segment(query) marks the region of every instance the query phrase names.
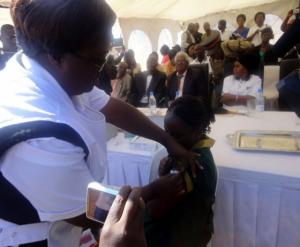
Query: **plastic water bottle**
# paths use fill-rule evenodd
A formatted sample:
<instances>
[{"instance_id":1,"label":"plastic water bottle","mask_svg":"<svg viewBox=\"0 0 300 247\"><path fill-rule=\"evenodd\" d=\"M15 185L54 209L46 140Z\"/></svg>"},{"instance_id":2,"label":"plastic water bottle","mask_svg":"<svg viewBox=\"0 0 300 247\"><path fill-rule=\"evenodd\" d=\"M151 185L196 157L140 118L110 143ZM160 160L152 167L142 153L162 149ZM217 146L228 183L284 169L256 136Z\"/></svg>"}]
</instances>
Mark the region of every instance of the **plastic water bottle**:
<instances>
[{"instance_id":1,"label":"plastic water bottle","mask_svg":"<svg viewBox=\"0 0 300 247\"><path fill-rule=\"evenodd\" d=\"M180 97L179 95L179 91L177 89L176 93L175 98L176 99Z\"/></svg>"},{"instance_id":2,"label":"plastic water bottle","mask_svg":"<svg viewBox=\"0 0 300 247\"><path fill-rule=\"evenodd\" d=\"M258 89L256 97L256 111L259 112L263 112L264 110L264 98L262 89L260 89L262 88Z\"/></svg>"},{"instance_id":3,"label":"plastic water bottle","mask_svg":"<svg viewBox=\"0 0 300 247\"><path fill-rule=\"evenodd\" d=\"M152 91L150 93L149 102L149 106L151 115L155 115L156 113L157 106L156 101L156 100Z\"/></svg>"}]
</instances>

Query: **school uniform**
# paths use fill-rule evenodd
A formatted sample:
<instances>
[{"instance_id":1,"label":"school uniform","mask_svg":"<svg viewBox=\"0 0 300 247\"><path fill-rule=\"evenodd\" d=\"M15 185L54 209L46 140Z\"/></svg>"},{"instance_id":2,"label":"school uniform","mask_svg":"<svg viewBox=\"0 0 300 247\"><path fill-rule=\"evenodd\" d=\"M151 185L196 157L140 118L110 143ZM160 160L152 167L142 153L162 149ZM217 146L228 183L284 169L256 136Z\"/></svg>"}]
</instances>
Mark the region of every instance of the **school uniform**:
<instances>
[{"instance_id":1,"label":"school uniform","mask_svg":"<svg viewBox=\"0 0 300 247\"><path fill-rule=\"evenodd\" d=\"M215 195L217 183L217 171L210 148L214 145L214 140L207 137L205 139L201 140L193 146L192 151L201 155L197 159L204 169L197 172L194 179L190 168L186 170L192 184L193 190L187 194L185 198L174 207L167 216L159 220L154 220L147 214L145 218L145 230L148 247L155 247L192 247L194 246L205 247L211 239L213 232L213 210L212 208L215 201Z\"/></svg>"}]
</instances>

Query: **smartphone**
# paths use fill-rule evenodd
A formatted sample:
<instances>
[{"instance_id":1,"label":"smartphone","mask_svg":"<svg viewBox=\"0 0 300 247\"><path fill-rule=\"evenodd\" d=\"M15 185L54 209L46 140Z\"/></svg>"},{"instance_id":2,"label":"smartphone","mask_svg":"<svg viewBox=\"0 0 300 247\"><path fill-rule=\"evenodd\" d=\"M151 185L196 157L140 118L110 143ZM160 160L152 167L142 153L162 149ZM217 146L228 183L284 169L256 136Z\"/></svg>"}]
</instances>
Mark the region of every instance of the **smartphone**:
<instances>
[{"instance_id":1,"label":"smartphone","mask_svg":"<svg viewBox=\"0 0 300 247\"><path fill-rule=\"evenodd\" d=\"M119 188L110 186L108 186L95 182L93 182L88 185L87 192L87 204L86 215L89 219L102 223L103 225L106 219L110 208L116 196L119 192Z\"/></svg>"}]
</instances>

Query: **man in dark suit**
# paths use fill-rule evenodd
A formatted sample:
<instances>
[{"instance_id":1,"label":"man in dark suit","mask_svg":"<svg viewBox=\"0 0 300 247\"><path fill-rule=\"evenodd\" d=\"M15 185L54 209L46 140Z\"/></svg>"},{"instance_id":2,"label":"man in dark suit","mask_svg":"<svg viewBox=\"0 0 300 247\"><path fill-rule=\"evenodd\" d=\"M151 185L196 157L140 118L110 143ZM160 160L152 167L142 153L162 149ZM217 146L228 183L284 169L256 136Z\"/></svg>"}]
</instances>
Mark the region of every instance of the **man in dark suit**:
<instances>
[{"instance_id":1,"label":"man in dark suit","mask_svg":"<svg viewBox=\"0 0 300 247\"><path fill-rule=\"evenodd\" d=\"M162 107L166 105L165 101L166 83L166 75L162 72L157 69L158 65L158 59L156 54L152 53L148 56L147 65L147 71L140 73L136 75L133 82L132 91L130 97L130 103L137 107L148 107L150 92L153 92L157 102L157 107Z\"/></svg>"},{"instance_id":2,"label":"man in dark suit","mask_svg":"<svg viewBox=\"0 0 300 247\"><path fill-rule=\"evenodd\" d=\"M179 52L175 58L176 71L169 76L167 84L167 92L168 100L171 101L178 97L183 95L200 96L204 99L208 100L208 80L205 76L204 71L198 69L194 69L189 66L189 59L187 54L183 52Z\"/></svg>"}]
</instances>

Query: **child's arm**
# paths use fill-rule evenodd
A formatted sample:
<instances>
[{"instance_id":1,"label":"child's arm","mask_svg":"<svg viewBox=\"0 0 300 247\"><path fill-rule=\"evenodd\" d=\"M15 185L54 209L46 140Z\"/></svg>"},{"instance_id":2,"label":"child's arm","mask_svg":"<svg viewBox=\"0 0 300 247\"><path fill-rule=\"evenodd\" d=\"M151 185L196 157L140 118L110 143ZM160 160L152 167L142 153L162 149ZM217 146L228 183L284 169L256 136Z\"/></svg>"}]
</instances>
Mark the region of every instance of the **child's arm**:
<instances>
[{"instance_id":1,"label":"child's arm","mask_svg":"<svg viewBox=\"0 0 300 247\"><path fill-rule=\"evenodd\" d=\"M150 216L154 219L158 219L162 217L180 201L184 198L185 194L185 183L182 178L181 184L178 184L178 189L174 188L171 192L170 190L168 194L166 197L153 200L147 203L146 208L147 211ZM169 173L170 175L170 171L174 168L173 161L170 157L166 157L160 161L159 171L158 172L160 177L164 176L168 176Z\"/></svg>"},{"instance_id":2,"label":"child's arm","mask_svg":"<svg viewBox=\"0 0 300 247\"><path fill-rule=\"evenodd\" d=\"M182 201L185 196L186 193L184 193L180 195L172 195L170 194L167 198L161 199L156 199L151 201L147 203L146 208L147 213L154 219L159 219L166 215L169 211L169 210L173 208L181 201Z\"/></svg>"},{"instance_id":3,"label":"child's arm","mask_svg":"<svg viewBox=\"0 0 300 247\"><path fill-rule=\"evenodd\" d=\"M171 156L168 156L164 158L160 161L159 170L158 168L158 173L159 177L166 176L164 175L170 174L170 171L174 168L173 165L173 160L169 157Z\"/></svg>"}]
</instances>

